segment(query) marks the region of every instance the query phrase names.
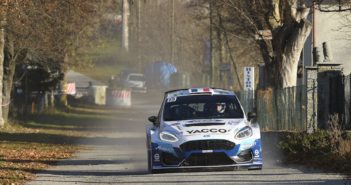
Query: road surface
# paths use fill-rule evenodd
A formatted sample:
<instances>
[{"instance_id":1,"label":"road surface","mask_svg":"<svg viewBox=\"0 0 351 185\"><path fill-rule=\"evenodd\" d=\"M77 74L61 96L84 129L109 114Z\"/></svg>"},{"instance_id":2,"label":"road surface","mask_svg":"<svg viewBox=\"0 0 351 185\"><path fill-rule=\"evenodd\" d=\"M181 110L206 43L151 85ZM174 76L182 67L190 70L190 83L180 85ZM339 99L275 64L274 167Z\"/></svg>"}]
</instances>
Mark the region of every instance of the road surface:
<instances>
[{"instance_id":1,"label":"road surface","mask_svg":"<svg viewBox=\"0 0 351 185\"><path fill-rule=\"evenodd\" d=\"M110 134L81 140L81 144L88 146L90 150L85 150L77 154L75 158L61 161L55 167L39 173L37 180L27 183L30 185L51 185L120 184L271 184L351 184L351 181L345 180L343 176L336 174L328 174L315 170L307 169L300 166L284 166L279 164L279 153L270 146L276 142L271 137L264 134L262 135L265 164L263 170L257 171L238 170L234 171L196 172L192 172L157 174L147 174L147 166L145 142L145 124L148 116L155 115L158 110L161 97L157 98L150 98L144 95L143 97L135 98L133 107L129 110L122 110L116 114L116 118L109 129L114 132ZM98 122L95 124L102 124Z\"/></svg>"}]
</instances>

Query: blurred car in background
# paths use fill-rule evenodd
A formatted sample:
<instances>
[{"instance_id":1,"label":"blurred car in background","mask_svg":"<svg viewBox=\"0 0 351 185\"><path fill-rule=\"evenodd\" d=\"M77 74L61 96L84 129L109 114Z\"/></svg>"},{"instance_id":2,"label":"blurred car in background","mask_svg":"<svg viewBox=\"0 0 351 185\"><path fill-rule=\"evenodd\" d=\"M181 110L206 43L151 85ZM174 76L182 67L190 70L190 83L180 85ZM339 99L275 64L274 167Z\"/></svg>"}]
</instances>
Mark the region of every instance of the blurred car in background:
<instances>
[{"instance_id":1,"label":"blurred car in background","mask_svg":"<svg viewBox=\"0 0 351 185\"><path fill-rule=\"evenodd\" d=\"M124 79L122 79L122 83L123 87L127 88L131 88L132 92L136 92L145 93L147 92L146 81L144 75L141 73L128 73Z\"/></svg>"}]
</instances>

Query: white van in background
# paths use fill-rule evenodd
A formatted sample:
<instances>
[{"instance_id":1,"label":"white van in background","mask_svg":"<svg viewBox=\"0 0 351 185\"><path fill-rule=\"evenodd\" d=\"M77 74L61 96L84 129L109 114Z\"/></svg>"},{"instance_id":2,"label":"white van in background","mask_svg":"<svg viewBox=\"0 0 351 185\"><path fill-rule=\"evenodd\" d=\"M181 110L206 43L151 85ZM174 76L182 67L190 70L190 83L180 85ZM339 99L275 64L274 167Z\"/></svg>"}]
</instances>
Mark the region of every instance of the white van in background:
<instances>
[{"instance_id":1,"label":"white van in background","mask_svg":"<svg viewBox=\"0 0 351 185\"><path fill-rule=\"evenodd\" d=\"M131 88L133 92L135 92L146 93L147 91L146 83L144 75L141 73L129 73L123 81L123 86L129 88Z\"/></svg>"}]
</instances>

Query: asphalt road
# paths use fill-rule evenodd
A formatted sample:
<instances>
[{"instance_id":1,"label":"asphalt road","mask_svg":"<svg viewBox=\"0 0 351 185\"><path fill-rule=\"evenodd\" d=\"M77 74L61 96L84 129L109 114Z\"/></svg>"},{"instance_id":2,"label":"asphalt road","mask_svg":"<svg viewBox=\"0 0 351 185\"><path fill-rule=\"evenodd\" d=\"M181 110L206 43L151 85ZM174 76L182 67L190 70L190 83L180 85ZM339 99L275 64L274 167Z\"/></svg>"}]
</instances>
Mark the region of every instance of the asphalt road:
<instances>
[{"instance_id":1,"label":"asphalt road","mask_svg":"<svg viewBox=\"0 0 351 185\"><path fill-rule=\"evenodd\" d=\"M148 116L155 115L158 110L158 102L161 98L152 98L145 96L134 99L134 104L132 108L128 110L124 110L117 113L110 129L113 133L81 140L81 144L86 145L89 149L78 153L75 158L61 161L54 167L45 171L39 172L37 180L28 183L31 185L55 185L98 184L271 184L351 184L351 181L347 180L342 176L337 174L328 174L317 170L307 169L301 166L284 166L279 163L279 152L273 147L276 142L275 138L267 134L263 134L264 165L263 169L259 171L236 170L232 171L198 172L186 172L159 174L147 174L147 166L145 142L145 126ZM102 124L98 122L95 124Z\"/></svg>"}]
</instances>

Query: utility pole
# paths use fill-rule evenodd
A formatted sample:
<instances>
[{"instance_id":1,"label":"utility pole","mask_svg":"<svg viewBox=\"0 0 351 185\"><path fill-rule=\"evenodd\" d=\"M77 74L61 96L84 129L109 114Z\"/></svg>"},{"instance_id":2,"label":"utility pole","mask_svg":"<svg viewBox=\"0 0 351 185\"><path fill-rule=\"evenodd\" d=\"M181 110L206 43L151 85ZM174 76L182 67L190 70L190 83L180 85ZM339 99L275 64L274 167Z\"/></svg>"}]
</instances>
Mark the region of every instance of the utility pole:
<instances>
[{"instance_id":1,"label":"utility pole","mask_svg":"<svg viewBox=\"0 0 351 185\"><path fill-rule=\"evenodd\" d=\"M139 0L137 2L137 45L136 43L137 51L137 58L140 71L142 71L141 54L141 47L140 49L141 43L140 45L141 41L141 36L140 32L141 28L141 1Z\"/></svg>"},{"instance_id":2,"label":"utility pole","mask_svg":"<svg viewBox=\"0 0 351 185\"><path fill-rule=\"evenodd\" d=\"M213 9L212 0L210 0L209 3L209 15L210 23L209 27L210 37L210 68L210 85L213 86L214 86L215 69L214 59L213 54L213 23L213 12L212 7Z\"/></svg>"},{"instance_id":3,"label":"utility pole","mask_svg":"<svg viewBox=\"0 0 351 185\"><path fill-rule=\"evenodd\" d=\"M129 12L129 4L128 0L122 0L122 47L127 51L129 51L129 31L128 22L130 13Z\"/></svg>"},{"instance_id":4,"label":"utility pole","mask_svg":"<svg viewBox=\"0 0 351 185\"><path fill-rule=\"evenodd\" d=\"M171 45L171 62L173 65L175 61L174 60L174 28L175 30L174 25L174 19L175 15L174 8L174 0L170 0L172 1L171 4L171 40L170 38L171 42L170 41Z\"/></svg>"},{"instance_id":5,"label":"utility pole","mask_svg":"<svg viewBox=\"0 0 351 185\"><path fill-rule=\"evenodd\" d=\"M316 9L315 11L316 5L316 4L315 0L313 0L312 11L312 44L314 49L316 47L316 43L314 42L316 42L315 35L315 20L316 22L315 17Z\"/></svg>"},{"instance_id":6,"label":"utility pole","mask_svg":"<svg viewBox=\"0 0 351 185\"><path fill-rule=\"evenodd\" d=\"M319 51L316 45L316 29L315 31L316 23L316 0L313 0L312 9L312 53L313 51L312 60L312 66L315 66L319 59Z\"/></svg>"}]
</instances>

